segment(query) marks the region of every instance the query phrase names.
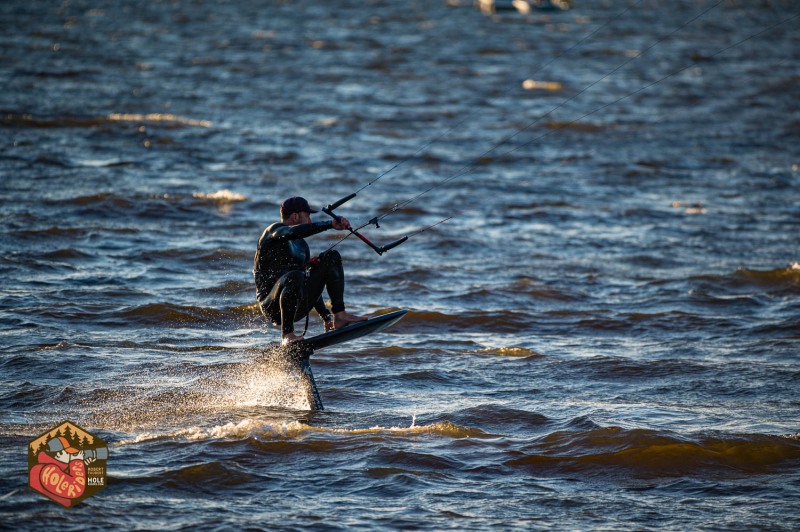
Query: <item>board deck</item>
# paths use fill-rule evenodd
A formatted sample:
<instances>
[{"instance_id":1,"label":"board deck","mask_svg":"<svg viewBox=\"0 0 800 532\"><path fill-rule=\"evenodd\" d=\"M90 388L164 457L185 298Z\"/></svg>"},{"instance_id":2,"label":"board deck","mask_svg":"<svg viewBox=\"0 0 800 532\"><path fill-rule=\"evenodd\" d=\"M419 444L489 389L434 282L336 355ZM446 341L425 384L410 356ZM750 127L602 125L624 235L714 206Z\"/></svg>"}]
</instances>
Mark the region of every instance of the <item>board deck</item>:
<instances>
[{"instance_id":1,"label":"board deck","mask_svg":"<svg viewBox=\"0 0 800 532\"><path fill-rule=\"evenodd\" d=\"M299 341L296 345L305 349L310 349L313 351L359 338L369 334L383 330L389 327L401 319L409 310L399 310L393 312L373 317L361 322L352 323L343 328L338 329Z\"/></svg>"}]
</instances>

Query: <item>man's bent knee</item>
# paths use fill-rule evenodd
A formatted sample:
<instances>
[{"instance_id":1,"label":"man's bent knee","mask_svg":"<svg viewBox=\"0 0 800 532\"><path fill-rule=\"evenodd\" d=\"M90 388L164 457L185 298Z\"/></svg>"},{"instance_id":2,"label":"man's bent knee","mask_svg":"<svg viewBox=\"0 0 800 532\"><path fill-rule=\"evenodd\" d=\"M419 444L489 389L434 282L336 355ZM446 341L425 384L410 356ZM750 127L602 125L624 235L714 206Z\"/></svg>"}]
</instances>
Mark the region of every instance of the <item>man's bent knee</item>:
<instances>
[{"instance_id":1,"label":"man's bent knee","mask_svg":"<svg viewBox=\"0 0 800 532\"><path fill-rule=\"evenodd\" d=\"M294 270L285 274L280 280L283 286L284 291L288 289L294 292L298 290L303 284L305 275L303 271L298 270Z\"/></svg>"},{"instance_id":2,"label":"man's bent knee","mask_svg":"<svg viewBox=\"0 0 800 532\"><path fill-rule=\"evenodd\" d=\"M320 254L320 259L322 263L336 266L341 265L342 261L341 256L337 250L329 250Z\"/></svg>"}]
</instances>

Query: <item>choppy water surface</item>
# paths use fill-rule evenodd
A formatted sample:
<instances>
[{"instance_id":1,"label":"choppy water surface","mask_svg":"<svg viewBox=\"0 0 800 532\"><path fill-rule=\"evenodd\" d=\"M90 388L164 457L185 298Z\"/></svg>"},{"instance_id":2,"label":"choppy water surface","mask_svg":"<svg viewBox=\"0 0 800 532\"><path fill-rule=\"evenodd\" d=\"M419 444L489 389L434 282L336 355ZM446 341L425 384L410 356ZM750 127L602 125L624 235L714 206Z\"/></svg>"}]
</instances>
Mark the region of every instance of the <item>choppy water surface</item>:
<instances>
[{"instance_id":1,"label":"choppy water surface","mask_svg":"<svg viewBox=\"0 0 800 532\"><path fill-rule=\"evenodd\" d=\"M0 3L1 289L0 512L4 526L26 527L47 522L110 527L507 529L542 528L796 529L800 486L800 426L800 251L799 8L790 1L575 2L571 11L483 14L468 1L139 2L71 0L59 3L25 0ZM312 362L326 411L311 414L297 375L271 360L269 346L278 336L257 314L250 270L257 239L284 197L301 194L321 206L361 188L398 164L339 211L358 224L435 187L364 233L381 244L458 214L380 258L354 238L336 246L346 259L349 309L360 314L409 307L410 315L388 332L314 354ZM111 442L108 489L67 512L26 488L26 442L67 418ZM328 232L309 241L318 253L337 241Z\"/></svg>"}]
</instances>

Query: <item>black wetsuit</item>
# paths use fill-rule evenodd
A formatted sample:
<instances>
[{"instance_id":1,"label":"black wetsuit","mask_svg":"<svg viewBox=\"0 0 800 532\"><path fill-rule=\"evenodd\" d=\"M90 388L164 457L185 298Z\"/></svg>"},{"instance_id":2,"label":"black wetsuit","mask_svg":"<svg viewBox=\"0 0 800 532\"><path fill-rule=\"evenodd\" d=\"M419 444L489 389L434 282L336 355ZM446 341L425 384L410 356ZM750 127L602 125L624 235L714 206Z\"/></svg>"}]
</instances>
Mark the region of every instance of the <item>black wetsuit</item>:
<instances>
[{"instance_id":1,"label":"black wetsuit","mask_svg":"<svg viewBox=\"0 0 800 532\"><path fill-rule=\"evenodd\" d=\"M310 250L304 238L314 235L332 228L332 221L288 226L282 223L275 223L266 228L260 238L254 260L254 274L258 301L262 312L273 324L281 326L283 335L294 332L293 323L307 316L313 307L323 319L330 314L322 298L323 289L327 289L331 302L333 314L344 310L344 278L341 257L337 251L329 250L323 253L311 265Z\"/></svg>"}]
</instances>

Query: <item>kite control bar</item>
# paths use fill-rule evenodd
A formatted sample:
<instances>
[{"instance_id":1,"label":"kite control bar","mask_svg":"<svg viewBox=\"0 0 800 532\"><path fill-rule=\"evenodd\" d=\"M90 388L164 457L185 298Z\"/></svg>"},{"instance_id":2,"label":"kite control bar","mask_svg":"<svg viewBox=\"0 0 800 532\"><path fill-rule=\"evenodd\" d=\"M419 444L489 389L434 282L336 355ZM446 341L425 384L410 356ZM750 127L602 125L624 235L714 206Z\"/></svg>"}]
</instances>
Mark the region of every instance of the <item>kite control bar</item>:
<instances>
[{"instance_id":1,"label":"kite control bar","mask_svg":"<svg viewBox=\"0 0 800 532\"><path fill-rule=\"evenodd\" d=\"M357 229L348 228L349 232L361 240L367 245L380 255L396 247L405 242L409 236L405 236L398 240L384 246L378 246L372 242L366 237L359 233ZM333 211L348 201L356 197L357 193L353 193L321 209L325 213L338 222L342 221L339 216L333 213ZM373 224L379 228L377 217L369 221L368 224Z\"/></svg>"}]
</instances>

